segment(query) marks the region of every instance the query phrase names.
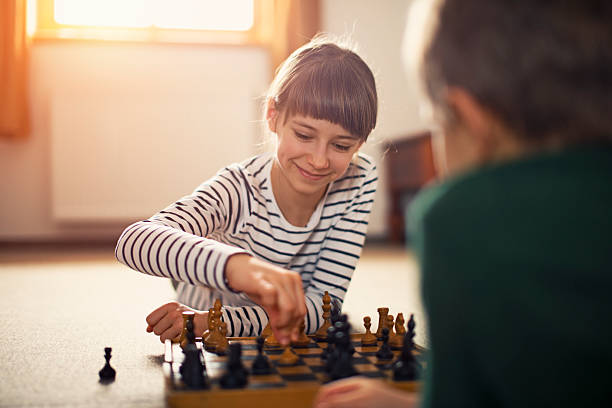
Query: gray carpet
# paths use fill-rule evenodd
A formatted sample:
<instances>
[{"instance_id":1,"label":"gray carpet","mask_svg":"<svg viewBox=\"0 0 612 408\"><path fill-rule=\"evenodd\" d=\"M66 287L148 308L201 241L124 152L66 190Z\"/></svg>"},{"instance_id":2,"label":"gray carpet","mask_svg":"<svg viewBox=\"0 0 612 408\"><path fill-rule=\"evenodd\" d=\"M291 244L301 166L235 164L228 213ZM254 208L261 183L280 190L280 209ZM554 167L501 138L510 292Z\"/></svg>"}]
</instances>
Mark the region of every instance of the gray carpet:
<instances>
[{"instance_id":1,"label":"gray carpet","mask_svg":"<svg viewBox=\"0 0 612 408\"><path fill-rule=\"evenodd\" d=\"M125 407L165 407L164 388L161 366L163 346L155 336L145 332L145 315L174 296L169 281L134 272L115 261L111 249L94 251L72 251L20 253L16 255L0 250L0 323L3 329L0 339L0 407L95 407L102 406ZM374 329L377 324L376 307L389 306L392 313L403 312L407 320L409 313L416 313L417 322L424 322L418 295L415 267L412 260L404 250L365 251L356 271L344 305L355 328L361 331L363 315L371 315ZM118 372L114 383L103 385L98 382L98 372L104 365L104 349L107 345L113 348L111 364ZM416 340L421 344L426 343L425 329L422 323L418 327Z\"/></svg>"}]
</instances>

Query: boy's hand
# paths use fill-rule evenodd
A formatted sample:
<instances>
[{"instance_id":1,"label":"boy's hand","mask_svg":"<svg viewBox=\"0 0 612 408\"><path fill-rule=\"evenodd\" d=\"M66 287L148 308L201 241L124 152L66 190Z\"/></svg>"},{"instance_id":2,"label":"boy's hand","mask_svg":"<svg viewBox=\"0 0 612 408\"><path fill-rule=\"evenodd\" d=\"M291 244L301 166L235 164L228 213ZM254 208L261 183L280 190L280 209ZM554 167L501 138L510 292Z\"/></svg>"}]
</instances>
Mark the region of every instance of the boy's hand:
<instances>
[{"instance_id":1,"label":"boy's hand","mask_svg":"<svg viewBox=\"0 0 612 408\"><path fill-rule=\"evenodd\" d=\"M297 340L298 333L300 324L306 313L305 300L301 278L297 273L271 264L246 254L237 254L230 257L227 262L225 272L228 283L232 289L244 293L264 308L269 318L271 327L280 343L286 345L292 340Z\"/></svg>"},{"instance_id":2,"label":"boy's hand","mask_svg":"<svg viewBox=\"0 0 612 408\"><path fill-rule=\"evenodd\" d=\"M207 329L208 319L208 312L197 311L177 302L169 302L156 309L147 316L146 319L148 325L146 331L154 333L159 336L162 343L167 339L171 340L179 336L182 332L183 324L182 311L191 311L195 312L194 321L194 333L199 337Z\"/></svg>"},{"instance_id":3,"label":"boy's hand","mask_svg":"<svg viewBox=\"0 0 612 408\"><path fill-rule=\"evenodd\" d=\"M362 377L351 377L346 379L335 381L322 387L316 396L313 404L314 408L359 408L363 407L372 408L414 408L419 406L419 398L417 394L407 392L392 388L379 380L375 380Z\"/></svg>"}]
</instances>

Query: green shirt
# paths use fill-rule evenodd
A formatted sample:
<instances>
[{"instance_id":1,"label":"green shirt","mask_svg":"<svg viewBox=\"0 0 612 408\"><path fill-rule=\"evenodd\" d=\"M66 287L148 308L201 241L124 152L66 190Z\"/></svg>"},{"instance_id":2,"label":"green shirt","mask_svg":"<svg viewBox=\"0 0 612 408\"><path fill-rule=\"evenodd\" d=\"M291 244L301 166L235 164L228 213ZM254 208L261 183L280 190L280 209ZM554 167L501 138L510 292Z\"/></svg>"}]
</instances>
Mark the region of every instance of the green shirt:
<instances>
[{"instance_id":1,"label":"green shirt","mask_svg":"<svg viewBox=\"0 0 612 408\"><path fill-rule=\"evenodd\" d=\"M411 207L409 220L415 250L421 266L423 300L427 311L431 350L425 385L424 407L507 407L612 406L612 146L589 146L560 152L543 154L479 169L428 189L418 196Z\"/></svg>"}]
</instances>

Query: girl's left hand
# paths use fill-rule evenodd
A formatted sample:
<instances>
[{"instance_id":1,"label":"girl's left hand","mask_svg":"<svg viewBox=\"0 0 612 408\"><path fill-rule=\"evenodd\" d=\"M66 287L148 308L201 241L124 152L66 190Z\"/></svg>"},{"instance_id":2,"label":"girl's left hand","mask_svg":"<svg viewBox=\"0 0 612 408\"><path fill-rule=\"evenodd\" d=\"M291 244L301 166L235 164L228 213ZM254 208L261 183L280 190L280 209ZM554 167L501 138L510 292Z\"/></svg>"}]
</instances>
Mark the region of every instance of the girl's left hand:
<instances>
[{"instance_id":1,"label":"girl's left hand","mask_svg":"<svg viewBox=\"0 0 612 408\"><path fill-rule=\"evenodd\" d=\"M316 396L313 406L315 408L384 408L414 408L419 406L420 399L417 394L407 392L392 388L381 381L362 377L351 377L346 379L335 381L322 387Z\"/></svg>"}]
</instances>

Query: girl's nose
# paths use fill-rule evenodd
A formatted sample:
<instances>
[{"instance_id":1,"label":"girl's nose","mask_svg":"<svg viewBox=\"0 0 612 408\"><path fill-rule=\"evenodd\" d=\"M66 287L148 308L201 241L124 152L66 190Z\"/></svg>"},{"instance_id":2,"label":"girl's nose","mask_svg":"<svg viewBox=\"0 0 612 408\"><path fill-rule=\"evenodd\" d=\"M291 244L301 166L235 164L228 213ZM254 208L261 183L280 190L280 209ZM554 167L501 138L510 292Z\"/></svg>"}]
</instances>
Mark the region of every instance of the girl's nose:
<instances>
[{"instance_id":1,"label":"girl's nose","mask_svg":"<svg viewBox=\"0 0 612 408\"><path fill-rule=\"evenodd\" d=\"M327 157L326 150L325 146L316 146L314 150L311 152L310 159L310 163L314 168L319 169L323 169L329 167L329 161Z\"/></svg>"}]
</instances>

